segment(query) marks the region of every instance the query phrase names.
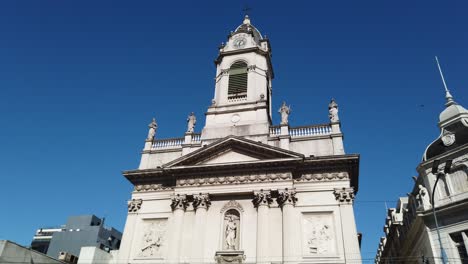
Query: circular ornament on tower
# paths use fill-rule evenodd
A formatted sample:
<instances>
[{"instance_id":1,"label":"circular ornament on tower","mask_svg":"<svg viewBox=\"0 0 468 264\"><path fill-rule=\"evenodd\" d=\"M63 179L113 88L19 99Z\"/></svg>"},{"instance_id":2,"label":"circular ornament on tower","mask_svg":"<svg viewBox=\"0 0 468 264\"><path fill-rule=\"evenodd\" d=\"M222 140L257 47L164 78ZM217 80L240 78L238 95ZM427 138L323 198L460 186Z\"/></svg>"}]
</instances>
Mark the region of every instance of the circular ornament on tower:
<instances>
[{"instance_id":1,"label":"circular ornament on tower","mask_svg":"<svg viewBox=\"0 0 468 264\"><path fill-rule=\"evenodd\" d=\"M231 117L231 121L232 123L236 123L239 122L241 118L240 117L238 114L236 114Z\"/></svg>"}]
</instances>

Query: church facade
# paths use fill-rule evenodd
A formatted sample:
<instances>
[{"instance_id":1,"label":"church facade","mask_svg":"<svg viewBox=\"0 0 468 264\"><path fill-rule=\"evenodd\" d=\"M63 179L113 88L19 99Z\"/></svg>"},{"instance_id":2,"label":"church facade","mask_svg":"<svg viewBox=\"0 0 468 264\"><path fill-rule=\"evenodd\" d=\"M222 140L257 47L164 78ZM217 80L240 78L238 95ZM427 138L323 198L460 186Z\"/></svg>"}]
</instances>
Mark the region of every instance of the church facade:
<instances>
[{"instance_id":1,"label":"church facade","mask_svg":"<svg viewBox=\"0 0 468 264\"><path fill-rule=\"evenodd\" d=\"M353 201L358 188L359 154L345 154L337 104L333 99L328 106L330 123L290 128L288 120L290 109L284 102L278 111L281 116L281 124L272 125L272 81L274 77L270 42L254 27L247 16L242 23L229 35L226 43L220 47L216 61L215 88L211 106L207 108L205 125L200 134L195 132L196 116L192 113L187 120L187 129L180 138L160 139L156 136L157 128L156 120L151 121L139 168L122 173L135 187L128 205L128 213L120 250L114 254L111 262L122 263L361 263L360 246L354 216Z\"/></svg>"}]
</instances>

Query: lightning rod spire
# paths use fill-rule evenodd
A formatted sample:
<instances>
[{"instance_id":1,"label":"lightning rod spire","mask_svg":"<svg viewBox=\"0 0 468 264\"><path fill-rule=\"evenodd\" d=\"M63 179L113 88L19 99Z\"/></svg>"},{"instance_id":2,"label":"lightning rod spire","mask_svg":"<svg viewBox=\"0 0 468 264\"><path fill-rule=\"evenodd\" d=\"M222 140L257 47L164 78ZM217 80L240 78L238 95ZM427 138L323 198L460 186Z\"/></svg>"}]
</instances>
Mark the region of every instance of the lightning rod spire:
<instances>
[{"instance_id":1,"label":"lightning rod spire","mask_svg":"<svg viewBox=\"0 0 468 264\"><path fill-rule=\"evenodd\" d=\"M444 76L440 66L440 64L437 56L435 56L436 63L438 67L439 72L441 76L442 81L445 89L446 94L445 96L447 101L446 104L447 107L451 105L455 104L453 97L450 93L446 84Z\"/></svg>"}]
</instances>

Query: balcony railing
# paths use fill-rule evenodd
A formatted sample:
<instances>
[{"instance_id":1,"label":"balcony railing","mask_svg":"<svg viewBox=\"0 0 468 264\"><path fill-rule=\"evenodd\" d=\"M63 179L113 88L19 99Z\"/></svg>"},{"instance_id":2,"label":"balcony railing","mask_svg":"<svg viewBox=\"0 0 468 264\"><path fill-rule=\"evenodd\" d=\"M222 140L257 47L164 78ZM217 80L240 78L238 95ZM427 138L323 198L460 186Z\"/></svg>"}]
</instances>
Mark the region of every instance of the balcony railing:
<instances>
[{"instance_id":1,"label":"balcony railing","mask_svg":"<svg viewBox=\"0 0 468 264\"><path fill-rule=\"evenodd\" d=\"M329 135L331 132L331 126L329 125L315 125L313 126L309 126L290 128L289 130L289 134L292 138L299 137L317 136L322 135Z\"/></svg>"},{"instance_id":2,"label":"balcony railing","mask_svg":"<svg viewBox=\"0 0 468 264\"><path fill-rule=\"evenodd\" d=\"M169 139L159 139L154 141L152 147L152 149L166 149L179 148L184 142L184 138L171 138Z\"/></svg>"},{"instance_id":3,"label":"balcony railing","mask_svg":"<svg viewBox=\"0 0 468 264\"><path fill-rule=\"evenodd\" d=\"M307 126L295 127L289 128L289 134L292 138L305 137L318 136L323 135L327 135L331 134L331 127L328 123L324 125L317 125ZM269 132L271 137L275 137L281 135L281 127L279 126L271 126Z\"/></svg>"},{"instance_id":4,"label":"balcony railing","mask_svg":"<svg viewBox=\"0 0 468 264\"><path fill-rule=\"evenodd\" d=\"M246 101L247 99L247 95L245 94L243 95L229 95L228 98L228 102L237 102Z\"/></svg>"},{"instance_id":5,"label":"balcony railing","mask_svg":"<svg viewBox=\"0 0 468 264\"><path fill-rule=\"evenodd\" d=\"M181 145L185 143L185 138L180 138L159 139L154 140L153 144L152 145L152 149L171 149L180 148L183 146ZM197 133L198 134L192 134L190 140L191 138L191 142L188 144L197 144L201 143L201 134Z\"/></svg>"},{"instance_id":6,"label":"balcony railing","mask_svg":"<svg viewBox=\"0 0 468 264\"><path fill-rule=\"evenodd\" d=\"M279 136L281 132L281 130L280 126L271 126L270 129L270 136Z\"/></svg>"},{"instance_id":7,"label":"balcony railing","mask_svg":"<svg viewBox=\"0 0 468 264\"><path fill-rule=\"evenodd\" d=\"M191 143L200 143L201 141L201 134L193 134L191 138Z\"/></svg>"}]
</instances>

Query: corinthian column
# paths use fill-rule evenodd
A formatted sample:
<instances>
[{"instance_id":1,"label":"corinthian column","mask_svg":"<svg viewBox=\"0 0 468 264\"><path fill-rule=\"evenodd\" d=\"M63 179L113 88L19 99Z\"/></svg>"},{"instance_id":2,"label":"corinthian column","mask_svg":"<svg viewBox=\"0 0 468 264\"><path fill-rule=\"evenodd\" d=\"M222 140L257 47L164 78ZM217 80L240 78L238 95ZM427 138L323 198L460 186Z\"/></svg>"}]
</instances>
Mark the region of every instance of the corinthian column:
<instances>
[{"instance_id":1,"label":"corinthian column","mask_svg":"<svg viewBox=\"0 0 468 264\"><path fill-rule=\"evenodd\" d=\"M277 201L279 205L282 209L282 220L283 238L283 263L288 263L292 261L295 255L294 248L294 240L295 236L294 232L294 228L298 223L294 221L294 208L297 198L295 197L296 193L294 190L290 190L289 191L287 187L284 191L279 191L279 195Z\"/></svg>"},{"instance_id":2,"label":"corinthian column","mask_svg":"<svg viewBox=\"0 0 468 264\"><path fill-rule=\"evenodd\" d=\"M173 263L179 263L179 258L180 252L179 250L181 246L182 233L184 213L188 205L188 203L185 195L176 194L172 199L171 207L173 211L172 222L172 227L171 242L169 246L168 258L168 262Z\"/></svg>"},{"instance_id":3,"label":"corinthian column","mask_svg":"<svg viewBox=\"0 0 468 264\"><path fill-rule=\"evenodd\" d=\"M340 210L342 230L343 234L344 250L346 262L357 263L361 263L361 258L357 231L356 227L353 207L354 195L354 188L338 188L334 190L334 194L339 204Z\"/></svg>"},{"instance_id":4,"label":"corinthian column","mask_svg":"<svg viewBox=\"0 0 468 264\"><path fill-rule=\"evenodd\" d=\"M270 191L259 190L261 191L254 193L254 198L252 202L257 209L257 242L256 263L268 263L269 259L268 248L269 250L269 208L272 200Z\"/></svg>"},{"instance_id":5,"label":"corinthian column","mask_svg":"<svg viewBox=\"0 0 468 264\"><path fill-rule=\"evenodd\" d=\"M207 211L211 203L209 198L209 194L204 194L200 193L193 196L193 206L195 210L195 220L194 233L192 241L192 259L191 263L203 263L204 261L203 257L205 236L205 226Z\"/></svg>"}]
</instances>

